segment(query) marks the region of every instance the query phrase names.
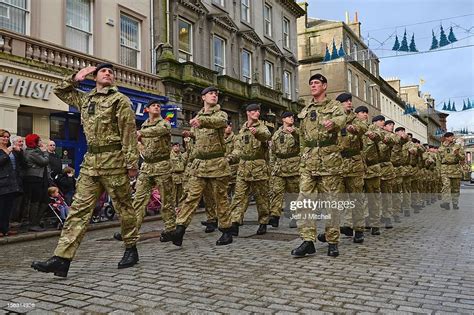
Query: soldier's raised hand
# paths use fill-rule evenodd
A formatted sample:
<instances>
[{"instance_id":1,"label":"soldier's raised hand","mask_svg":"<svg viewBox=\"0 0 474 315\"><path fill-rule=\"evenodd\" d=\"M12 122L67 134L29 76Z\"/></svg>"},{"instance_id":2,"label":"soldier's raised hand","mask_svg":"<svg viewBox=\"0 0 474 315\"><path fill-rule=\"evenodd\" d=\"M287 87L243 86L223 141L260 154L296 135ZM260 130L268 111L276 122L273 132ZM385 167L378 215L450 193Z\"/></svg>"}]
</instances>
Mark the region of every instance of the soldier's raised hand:
<instances>
[{"instance_id":1,"label":"soldier's raised hand","mask_svg":"<svg viewBox=\"0 0 474 315\"><path fill-rule=\"evenodd\" d=\"M88 66L78 71L74 78L74 80L79 82L85 80L85 79L89 74L93 73L96 69L96 67L94 66Z\"/></svg>"},{"instance_id":2,"label":"soldier's raised hand","mask_svg":"<svg viewBox=\"0 0 474 315\"><path fill-rule=\"evenodd\" d=\"M191 135L190 131L186 130L185 129L182 133L182 136L185 138L185 142L190 141L189 140L190 135ZM186 140L187 139L188 139L187 141Z\"/></svg>"},{"instance_id":3,"label":"soldier's raised hand","mask_svg":"<svg viewBox=\"0 0 474 315\"><path fill-rule=\"evenodd\" d=\"M367 137L372 140L374 140L376 137L375 133L374 133L371 131L370 131L366 133Z\"/></svg>"},{"instance_id":4,"label":"soldier's raised hand","mask_svg":"<svg viewBox=\"0 0 474 315\"><path fill-rule=\"evenodd\" d=\"M329 130L333 129L334 125L334 122L330 120L324 120L323 122L323 126L327 129L325 130Z\"/></svg>"}]
</instances>

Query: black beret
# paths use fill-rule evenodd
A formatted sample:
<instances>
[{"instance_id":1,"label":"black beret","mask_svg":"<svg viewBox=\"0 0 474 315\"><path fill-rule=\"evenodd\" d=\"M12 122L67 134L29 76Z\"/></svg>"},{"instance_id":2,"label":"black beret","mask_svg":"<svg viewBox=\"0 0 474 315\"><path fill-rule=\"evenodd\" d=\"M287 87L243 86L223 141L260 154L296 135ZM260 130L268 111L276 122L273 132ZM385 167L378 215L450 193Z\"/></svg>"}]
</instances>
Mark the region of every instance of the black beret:
<instances>
[{"instance_id":1,"label":"black beret","mask_svg":"<svg viewBox=\"0 0 474 315\"><path fill-rule=\"evenodd\" d=\"M364 112L364 113L368 113L369 111L367 107L362 105L363 106L359 106L355 109L355 113Z\"/></svg>"},{"instance_id":2,"label":"black beret","mask_svg":"<svg viewBox=\"0 0 474 315\"><path fill-rule=\"evenodd\" d=\"M291 112L286 111L282 113L281 116L282 119L288 117L294 117L294 114Z\"/></svg>"},{"instance_id":3,"label":"black beret","mask_svg":"<svg viewBox=\"0 0 474 315\"><path fill-rule=\"evenodd\" d=\"M179 145L181 144L178 142L174 142L173 141L172 146Z\"/></svg>"},{"instance_id":4,"label":"black beret","mask_svg":"<svg viewBox=\"0 0 474 315\"><path fill-rule=\"evenodd\" d=\"M327 83L327 79L322 74L318 73L313 75L312 75L309 80L309 84L311 84L311 81L316 80L317 80L323 83Z\"/></svg>"},{"instance_id":5,"label":"black beret","mask_svg":"<svg viewBox=\"0 0 474 315\"><path fill-rule=\"evenodd\" d=\"M250 104L246 106L246 111L251 111L260 110L260 104L254 103Z\"/></svg>"},{"instance_id":6,"label":"black beret","mask_svg":"<svg viewBox=\"0 0 474 315\"><path fill-rule=\"evenodd\" d=\"M96 76L99 70L103 69L104 68L108 68L114 70L113 65L110 63L101 63L97 65L95 71L94 69L93 75Z\"/></svg>"},{"instance_id":7,"label":"black beret","mask_svg":"<svg viewBox=\"0 0 474 315\"><path fill-rule=\"evenodd\" d=\"M395 130L395 132L401 131L405 131L405 128L400 126L401 127L397 127Z\"/></svg>"},{"instance_id":8,"label":"black beret","mask_svg":"<svg viewBox=\"0 0 474 315\"><path fill-rule=\"evenodd\" d=\"M210 86L202 90L201 95L204 95L210 92L214 91L218 92L218 89L217 88L213 86Z\"/></svg>"},{"instance_id":9,"label":"black beret","mask_svg":"<svg viewBox=\"0 0 474 315\"><path fill-rule=\"evenodd\" d=\"M230 120L227 121L227 126L232 126L232 121Z\"/></svg>"},{"instance_id":10,"label":"black beret","mask_svg":"<svg viewBox=\"0 0 474 315\"><path fill-rule=\"evenodd\" d=\"M447 132L442 136L447 137L451 137L455 135L451 132Z\"/></svg>"},{"instance_id":11,"label":"black beret","mask_svg":"<svg viewBox=\"0 0 474 315\"><path fill-rule=\"evenodd\" d=\"M159 104L161 107L161 102L159 100L155 99L150 99L145 106L145 108L148 108L150 105L155 104Z\"/></svg>"},{"instance_id":12,"label":"black beret","mask_svg":"<svg viewBox=\"0 0 474 315\"><path fill-rule=\"evenodd\" d=\"M378 115L372 118L372 122L380 121L381 120L385 121L385 117L382 115Z\"/></svg>"},{"instance_id":13,"label":"black beret","mask_svg":"<svg viewBox=\"0 0 474 315\"><path fill-rule=\"evenodd\" d=\"M395 124L393 120L386 120L384 124L384 126L386 126L390 124Z\"/></svg>"},{"instance_id":14,"label":"black beret","mask_svg":"<svg viewBox=\"0 0 474 315\"><path fill-rule=\"evenodd\" d=\"M336 99L338 101L342 103L347 101L348 100L352 100L352 94L350 93L343 93L339 95L338 95Z\"/></svg>"}]
</instances>

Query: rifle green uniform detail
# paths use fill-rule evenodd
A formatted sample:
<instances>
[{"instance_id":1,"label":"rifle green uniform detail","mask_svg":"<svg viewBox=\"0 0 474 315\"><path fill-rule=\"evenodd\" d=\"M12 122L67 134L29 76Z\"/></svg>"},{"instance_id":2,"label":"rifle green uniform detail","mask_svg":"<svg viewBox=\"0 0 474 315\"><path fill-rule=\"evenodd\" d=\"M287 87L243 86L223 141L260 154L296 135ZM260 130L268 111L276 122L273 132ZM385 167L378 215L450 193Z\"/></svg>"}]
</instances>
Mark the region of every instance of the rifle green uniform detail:
<instances>
[{"instance_id":1,"label":"rifle green uniform detail","mask_svg":"<svg viewBox=\"0 0 474 315\"><path fill-rule=\"evenodd\" d=\"M271 137L271 133L262 121L259 121L251 127L255 127L257 131L255 135L251 133L245 122L237 135L234 145L234 150L227 158L232 162L239 161L236 184L235 194L231 204L232 222L242 223L248 204L247 200L251 189L255 194L258 216L258 220L260 224L267 224L269 219L269 171L266 158L268 147L267 142Z\"/></svg>"},{"instance_id":2,"label":"rifle green uniform detail","mask_svg":"<svg viewBox=\"0 0 474 315\"><path fill-rule=\"evenodd\" d=\"M345 126L346 117L339 102L334 100L326 99L320 102L312 102L303 108L297 117L301 120L300 129L301 161L300 164L300 194L299 198L309 198L311 194L325 194L325 197L332 198L337 194L344 192L344 187L342 175L343 160L340 152L340 148L337 143L338 133ZM328 244L336 244L339 242L340 230L339 224L340 219L339 210L335 209L330 210L331 219L326 221L325 233ZM301 238L305 241L315 241L316 237L316 227L315 220L309 220L298 220L298 226ZM329 131L322 125L324 120L330 120L334 123L334 127ZM304 218L308 209L302 209L303 212L301 217Z\"/></svg>"},{"instance_id":3,"label":"rifle green uniform detail","mask_svg":"<svg viewBox=\"0 0 474 315\"><path fill-rule=\"evenodd\" d=\"M137 180L135 196L133 202L137 217L137 228L140 229L144 216L146 212L146 208L150 198L150 194L153 188L157 187L159 191L162 205L160 212L165 226L165 232L173 231L176 227L175 223L176 219L175 211L172 205L172 200L173 186L169 184L172 182L170 156L171 132L171 126L167 121L159 117L154 123L148 119L143 123L140 131L141 135L141 139L144 149L142 153L144 160L141 166L140 173Z\"/></svg>"},{"instance_id":4,"label":"rifle green uniform detail","mask_svg":"<svg viewBox=\"0 0 474 315\"><path fill-rule=\"evenodd\" d=\"M295 128L292 134L283 131L283 126L276 131L272 137L271 155L270 158L272 166L270 184L271 191L270 200L270 215L280 217L282 212L283 201L284 193L299 193L299 170L300 158L299 129Z\"/></svg>"},{"instance_id":5,"label":"rifle green uniform detail","mask_svg":"<svg viewBox=\"0 0 474 315\"><path fill-rule=\"evenodd\" d=\"M219 105L215 105L206 112L202 108L198 113L196 117L200 123L200 128L192 128L192 133L195 140L191 155L192 162L189 166L189 172L190 178L186 186L187 191L186 198L181 209L178 214L176 224L188 226L192 219L193 214L197 208L204 190L208 188L212 191L213 199L216 205L219 228L230 228L231 224L227 195L227 190L230 173L229 163L225 157L224 129L227 124L227 114L221 110Z\"/></svg>"},{"instance_id":6,"label":"rifle green uniform detail","mask_svg":"<svg viewBox=\"0 0 474 315\"><path fill-rule=\"evenodd\" d=\"M95 88L87 94L77 90L78 84L72 77L68 77L54 89L54 93L65 103L78 109L81 114L81 119L88 145L88 152L85 154L76 188L76 193L54 255L68 259L73 258L83 238L97 201L101 193L105 190L112 199L115 209L121 218L121 233L126 247L134 246L138 238L138 230L136 226L136 216L132 205L130 184L126 169L138 169L138 154L136 133L135 116L131 108L131 102L126 96L119 92L116 86L109 86L98 92Z\"/></svg>"}]
</instances>

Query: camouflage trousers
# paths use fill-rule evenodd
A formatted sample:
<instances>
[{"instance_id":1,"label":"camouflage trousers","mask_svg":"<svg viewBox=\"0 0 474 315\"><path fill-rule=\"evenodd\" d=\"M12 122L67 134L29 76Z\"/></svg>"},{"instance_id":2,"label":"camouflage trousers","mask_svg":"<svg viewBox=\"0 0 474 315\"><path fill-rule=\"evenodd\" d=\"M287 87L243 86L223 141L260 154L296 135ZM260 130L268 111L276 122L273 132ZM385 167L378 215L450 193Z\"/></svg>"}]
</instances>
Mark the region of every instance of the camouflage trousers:
<instances>
[{"instance_id":1,"label":"camouflage trousers","mask_svg":"<svg viewBox=\"0 0 474 315\"><path fill-rule=\"evenodd\" d=\"M344 212L344 226L350 227L359 232L364 230L365 225L364 204L364 198L363 189L364 185L363 174L359 174L358 176L347 176L343 178L344 185L345 191L349 200L355 200L355 207L352 209L347 208Z\"/></svg>"},{"instance_id":2,"label":"camouflage trousers","mask_svg":"<svg viewBox=\"0 0 474 315\"><path fill-rule=\"evenodd\" d=\"M393 208L392 199L393 179L385 180L380 179L380 183L381 201L382 206L381 211L381 217L389 219L393 219Z\"/></svg>"},{"instance_id":3,"label":"camouflage trousers","mask_svg":"<svg viewBox=\"0 0 474 315\"><path fill-rule=\"evenodd\" d=\"M402 211L402 207L403 193L402 195L403 187L403 178L402 176L398 176L393 180L392 185L392 212L393 216L398 216Z\"/></svg>"},{"instance_id":4,"label":"camouflage trousers","mask_svg":"<svg viewBox=\"0 0 474 315\"><path fill-rule=\"evenodd\" d=\"M445 176L442 175L442 201L448 203L452 202L453 205L458 205L460 192L460 187L461 179L459 178L452 178Z\"/></svg>"},{"instance_id":5,"label":"camouflage trousers","mask_svg":"<svg viewBox=\"0 0 474 315\"><path fill-rule=\"evenodd\" d=\"M231 226L230 213L227 196L228 178L227 176L223 177L213 178L198 177L192 176L186 185L186 198L183 203L182 207L177 216L176 224L188 226L192 219L193 214L198 207L201 198L205 189L211 190L213 199L216 204L216 211L219 228L230 228Z\"/></svg>"},{"instance_id":6,"label":"camouflage trousers","mask_svg":"<svg viewBox=\"0 0 474 315\"><path fill-rule=\"evenodd\" d=\"M205 210L207 221L208 222L215 222L218 220L217 217L217 211L216 204L213 197L212 193L212 189L208 186L204 189L203 194L203 199L205 206Z\"/></svg>"},{"instance_id":7,"label":"camouflage trousers","mask_svg":"<svg viewBox=\"0 0 474 315\"><path fill-rule=\"evenodd\" d=\"M421 205L421 196L420 192L419 179L416 178L416 176L413 176L411 182L411 206L417 206Z\"/></svg>"},{"instance_id":8,"label":"camouflage trousers","mask_svg":"<svg viewBox=\"0 0 474 315\"><path fill-rule=\"evenodd\" d=\"M175 230L176 213L174 208L172 205L172 198L173 186L169 184L171 181L171 174L168 174L156 176L151 176L146 174L140 173L137 180L136 186L136 190L133 202L133 206L136 212L137 224L138 231L142 224L143 220L150 197L153 188L157 187L160 193L161 204L161 208L160 212L165 226L165 231L170 231Z\"/></svg>"},{"instance_id":9,"label":"camouflage trousers","mask_svg":"<svg viewBox=\"0 0 474 315\"><path fill-rule=\"evenodd\" d=\"M381 188L380 181L380 177L375 177L369 178L364 179L364 190L367 195L368 221L368 225L371 227L380 227L381 209L380 196Z\"/></svg>"},{"instance_id":10,"label":"camouflage trousers","mask_svg":"<svg viewBox=\"0 0 474 315\"><path fill-rule=\"evenodd\" d=\"M308 198L313 199L323 193L324 199L331 198L331 199L335 198L336 194L340 194L344 192L344 185L342 176L337 175L323 176L313 176L310 171L302 170L300 174L300 194L299 199L304 198ZM317 233L316 222L314 219L305 217L307 213L307 209L302 209L297 212L297 225L299 229L300 237L305 241L315 241ZM325 233L326 239L329 244L338 244L340 236L340 211L336 209L331 208L327 214L331 216L325 222ZM303 213L302 217L298 215Z\"/></svg>"},{"instance_id":11,"label":"camouflage trousers","mask_svg":"<svg viewBox=\"0 0 474 315\"><path fill-rule=\"evenodd\" d=\"M235 192L235 194L231 204L231 216L232 222L243 223L244 215L248 207L248 200L251 189L254 192L255 196L258 215L258 220L260 224L268 224L269 216L269 189L268 180L251 181L247 181L241 177L237 177Z\"/></svg>"},{"instance_id":12,"label":"camouflage trousers","mask_svg":"<svg viewBox=\"0 0 474 315\"><path fill-rule=\"evenodd\" d=\"M121 234L126 247L130 247L135 245L138 239L138 232L135 212L132 206L132 202L130 184L128 176L124 174L100 176L90 176L83 174L79 176L76 187L76 192L60 237L54 255L68 259L73 259L80 244L83 238L97 202L100 196L105 190L111 198L115 209L121 220Z\"/></svg>"},{"instance_id":13,"label":"camouflage trousers","mask_svg":"<svg viewBox=\"0 0 474 315\"><path fill-rule=\"evenodd\" d=\"M271 188L270 197L270 215L280 217L282 213L284 194L287 193L299 193L299 184L300 176L295 176L287 177L273 176L270 181L270 190Z\"/></svg>"},{"instance_id":14,"label":"camouflage trousers","mask_svg":"<svg viewBox=\"0 0 474 315\"><path fill-rule=\"evenodd\" d=\"M172 193L171 197L172 207L177 208L181 207L180 206L180 202L184 193L183 188L183 184L181 183L173 183L172 188Z\"/></svg>"}]
</instances>

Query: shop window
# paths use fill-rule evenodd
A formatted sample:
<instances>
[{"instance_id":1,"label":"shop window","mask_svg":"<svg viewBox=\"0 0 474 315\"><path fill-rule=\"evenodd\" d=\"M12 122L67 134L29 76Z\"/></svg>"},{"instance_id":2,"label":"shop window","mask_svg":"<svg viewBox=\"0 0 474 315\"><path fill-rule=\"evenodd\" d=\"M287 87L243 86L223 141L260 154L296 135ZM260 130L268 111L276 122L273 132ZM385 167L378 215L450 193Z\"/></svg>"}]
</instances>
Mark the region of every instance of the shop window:
<instances>
[{"instance_id":1,"label":"shop window","mask_svg":"<svg viewBox=\"0 0 474 315\"><path fill-rule=\"evenodd\" d=\"M33 118L31 114L22 113L18 113L17 130L17 134L24 137L25 136L32 133L33 127Z\"/></svg>"}]
</instances>

